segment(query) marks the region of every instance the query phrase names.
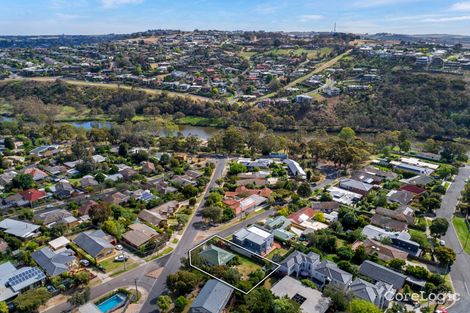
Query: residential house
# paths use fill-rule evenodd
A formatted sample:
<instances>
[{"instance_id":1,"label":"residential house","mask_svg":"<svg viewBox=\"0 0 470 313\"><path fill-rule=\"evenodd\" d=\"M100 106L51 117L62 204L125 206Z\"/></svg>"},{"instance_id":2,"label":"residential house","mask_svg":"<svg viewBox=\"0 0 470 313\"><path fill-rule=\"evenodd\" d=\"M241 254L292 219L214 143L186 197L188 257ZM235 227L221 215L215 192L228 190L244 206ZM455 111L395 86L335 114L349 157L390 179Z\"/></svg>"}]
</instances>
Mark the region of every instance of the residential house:
<instances>
[{"instance_id":1,"label":"residential house","mask_svg":"<svg viewBox=\"0 0 470 313\"><path fill-rule=\"evenodd\" d=\"M396 231L406 231L408 228L408 224L404 222L396 220L390 217L379 214L374 214L371 219L370 223L374 225L378 226L387 230Z\"/></svg>"},{"instance_id":2,"label":"residential house","mask_svg":"<svg viewBox=\"0 0 470 313\"><path fill-rule=\"evenodd\" d=\"M0 187L3 188L9 184L10 184L13 179L17 174L16 172L11 170L12 171L7 171L2 174L0 174Z\"/></svg>"},{"instance_id":3,"label":"residential house","mask_svg":"<svg viewBox=\"0 0 470 313\"><path fill-rule=\"evenodd\" d=\"M71 197L75 191L74 187L67 181L65 180L61 180L61 181L57 183L54 187L54 193L58 198L63 199Z\"/></svg>"},{"instance_id":4,"label":"residential house","mask_svg":"<svg viewBox=\"0 0 470 313\"><path fill-rule=\"evenodd\" d=\"M129 198L130 197L120 192L116 192L116 193L111 194L102 199L103 202L106 203L119 205L128 201Z\"/></svg>"},{"instance_id":5,"label":"residential house","mask_svg":"<svg viewBox=\"0 0 470 313\"><path fill-rule=\"evenodd\" d=\"M272 234L256 226L253 225L247 228L243 228L234 233L232 239L233 242L255 253L263 255L267 253L271 248L274 242L274 238Z\"/></svg>"},{"instance_id":6,"label":"residential house","mask_svg":"<svg viewBox=\"0 0 470 313\"><path fill-rule=\"evenodd\" d=\"M194 301L192 303L189 312L192 313L221 313L224 309L228 302L233 292L233 288L225 284L214 279L209 279L205 284Z\"/></svg>"},{"instance_id":7,"label":"residential house","mask_svg":"<svg viewBox=\"0 0 470 313\"><path fill-rule=\"evenodd\" d=\"M96 207L99 205L98 203L93 200L87 200L78 208L78 212L80 216L87 215L88 215L91 208Z\"/></svg>"},{"instance_id":8,"label":"residential house","mask_svg":"<svg viewBox=\"0 0 470 313\"><path fill-rule=\"evenodd\" d=\"M63 224L69 227L73 227L79 224L79 222L69 211L62 209L54 209L37 214L34 216L34 220L44 225L49 228L56 224Z\"/></svg>"},{"instance_id":9,"label":"residential house","mask_svg":"<svg viewBox=\"0 0 470 313\"><path fill-rule=\"evenodd\" d=\"M81 188L93 187L99 185L99 183L94 177L90 175L87 175L80 179L80 184Z\"/></svg>"},{"instance_id":10,"label":"residential house","mask_svg":"<svg viewBox=\"0 0 470 313\"><path fill-rule=\"evenodd\" d=\"M276 296L282 298L286 297L298 303L303 313L323 313L327 312L331 304L331 300L323 296L321 292L315 289L308 287L304 285L299 281L289 276L286 276L279 281L271 288L272 293Z\"/></svg>"},{"instance_id":11,"label":"residential house","mask_svg":"<svg viewBox=\"0 0 470 313\"><path fill-rule=\"evenodd\" d=\"M138 174L138 172L132 168L130 167L128 167L124 169L118 172L120 173L125 180L129 180L133 178L132 177Z\"/></svg>"},{"instance_id":12,"label":"residential house","mask_svg":"<svg viewBox=\"0 0 470 313\"><path fill-rule=\"evenodd\" d=\"M280 263L279 271L284 274L290 276L294 275L298 278L299 277L316 277L315 268L321 261L319 255L313 252L309 252L309 254L305 254L297 250L293 252Z\"/></svg>"},{"instance_id":13,"label":"residential house","mask_svg":"<svg viewBox=\"0 0 470 313\"><path fill-rule=\"evenodd\" d=\"M390 217L396 220L404 222L410 225L414 224L415 220L415 214L414 210L410 207L406 206L400 206L400 207L394 210L392 210L380 207L376 208L376 214L379 214L385 216Z\"/></svg>"},{"instance_id":14,"label":"residential house","mask_svg":"<svg viewBox=\"0 0 470 313\"><path fill-rule=\"evenodd\" d=\"M318 279L324 284L330 284L335 287L342 290L346 290L352 281L353 275L338 268L337 264L327 260L325 260L316 266L315 271L318 274L314 277Z\"/></svg>"},{"instance_id":15,"label":"residential house","mask_svg":"<svg viewBox=\"0 0 470 313\"><path fill-rule=\"evenodd\" d=\"M51 277L56 276L69 271L74 264L76 259L72 250L63 250L59 252L54 252L48 247L43 247L42 249L34 251L31 256L36 263Z\"/></svg>"},{"instance_id":16,"label":"residential house","mask_svg":"<svg viewBox=\"0 0 470 313\"><path fill-rule=\"evenodd\" d=\"M385 282L379 281L374 284L368 282L357 277L352 283L349 290L353 296L370 302L382 310L386 309L396 292L392 285Z\"/></svg>"},{"instance_id":17,"label":"residential house","mask_svg":"<svg viewBox=\"0 0 470 313\"><path fill-rule=\"evenodd\" d=\"M304 170L302 168L299 163L293 160L289 159L286 159L282 162L287 165L291 174L302 179L304 179L306 178L306 174Z\"/></svg>"},{"instance_id":18,"label":"residential house","mask_svg":"<svg viewBox=\"0 0 470 313\"><path fill-rule=\"evenodd\" d=\"M48 242L48 246L54 251L63 250L70 242L70 240L63 236L61 236L57 238Z\"/></svg>"},{"instance_id":19,"label":"residential house","mask_svg":"<svg viewBox=\"0 0 470 313\"><path fill-rule=\"evenodd\" d=\"M239 200L231 199L227 199L223 201L224 203L233 209L236 215L238 215L244 212L246 212L260 206L268 200L267 198L254 194Z\"/></svg>"},{"instance_id":20,"label":"residential house","mask_svg":"<svg viewBox=\"0 0 470 313\"><path fill-rule=\"evenodd\" d=\"M418 186L409 184L405 184L399 188L399 190L406 191L410 192L416 195L417 196L419 196L426 192L426 189L422 188Z\"/></svg>"},{"instance_id":21,"label":"residential house","mask_svg":"<svg viewBox=\"0 0 470 313\"><path fill-rule=\"evenodd\" d=\"M405 172L413 174L431 175L434 171L434 170L425 167L413 165L401 162L395 161L391 161L390 164L394 165L394 169Z\"/></svg>"},{"instance_id":22,"label":"residential house","mask_svg":"<svg viewBox=\"0 0 470 313\"><path fill-rule=\"evenodd\" d=\"M342 179L340 182L339 187L346 190L359 194L363 195L363 196L368 194L374 187L373 185L359 181L351 179Z\"/></svg>"},{"instance_id":23,"label":"residential house","mask_svg":"<svg viewBox=\"0 0 470 313\"><path fill-rule=\"evenodd\" d=\"M108 235L101 230L90 230L92 231L81 232L73 241L74 243L90 255L97 261L105 257L110 254L114 251L114 247L111 243L115 240L112 236Z\"/></svg>"},{"instance_id":24,"label":"residential house","mask_svg":"<svg viewBox=\"0 0 470 313\"><path fill-rule=\"evenodd\" d=\"M426 186L432 183L435 180L431 177L426 175L416 175L416 176L406 179L400 180L403 182L410 185L421 186Z\"/></svg>"},{"instance_id":25,"label":"residential house","mask_svg":"<svg viewBox=\"0 0 470 313\"><path fill-rule=\"evenodd\" d=\"M147 161L142 161L141 164L142 168L141 171L146 174L150 174L155 172L156 171L155 164L153 162Z\"/></svg>"},{"instance_id":26,"label":"residential house","mask_svg":"<svg viewBox=\"0 0 470 313\"><path fill-rule=\"evenodd\" d=\"M277 216L273 218L270 218L265 222L264 227L269 230L280 229L286 229L290 227L291 223L291 221L285 217L283 216Z\"/></svg>"},{"instance_id":27,"label":"residential house","mask_svg":"<svg viewBox=\"0 0 470 313\"><path fill-rule=\"evenodd\" d=\"M50 176L45 172L37 168L33 168L35 167L31 168L27 168L23 170L23 174L26 174L31 175L34 181L40 181Z\"/></svg>"},{"instance_id":28,"label":"residential house","mask_svg":"<svg viewBox=\"0 0 470 313\"><path fill-rule=\"evenodd\" d=\"M235 256L235 255L227 251L212 244L211 244L207 246L204 246L202 251L198 254L204 261L208 266L212 266L225 265L232 260Z\"/></svg>"},{"instance_id":29,"label":"residential house","mask_svg":"<svg viewBox=\"0 0 470 313\"><path fill-rule=\"evenodd\" d=\"M368 277L377 282L379 281L387 283L393 286L394 289L398 290L402 288L407 278L407 276L397 272L389 268L367 260L360 265L359 273L367 277Z\"/></svg>"},{"instance_id":30,"label":"residential house","mask_svg":"<svg viewBox=\"0 0 470 313\"><path fill-rule=\"evenodd\" d=\"M341 204L349 205L353 205L361 199L362 199L363 195L337 187L330 187L326 190L333 196L333 201L337 202Z\"/></svg>"},{"instance_id":31,"label":"residential house","mask_svg":"<svg viewBox=\"0 0 470 313\"><path fill-rule=\"evenodd\" d=\"M398 203L402 205L407 205L414 199L415 195L415 194L405 190L391 190L387 195L388 200L392 202Z\"/></svg>"},{"instance_id":32,"label":"residential house","mask_svg":"<svg viewBox=\"0 0 470 313\"><path fill-rule=\"evenodd\" d=\"M358 170L360 171L355 171L352 176L352 179L360 182L374 185L378 185L382 183L385 179L382 177L367 172L363 170Z\"/></svg>"},{"instance_id":33,"label":"residential house","mask_svg":"<svg viewBox=\"0 0 470 313\"><path fill-rule=\"evenodd\" d=\"M4 301L8 303L19 294L33 288L38 287L44 284L46 280L46 275L37 267L24 267L18 269L9 261L0 265L0 281L0 301Z\"/></svg>"},{"instance_id":34,"label":"residential house","mask_svg":"<svg viewBox=\"0 0 470 313\"><path fill-rule=\"evenodd\" d=\"M400 250L391 246L385 245L378 241L370 239L367 239L362 242L358 242L353 244L353 250L357 249L361 244L368 254L372 254L377 253L379 259L385 261L389 261L393 259L399 259L406 260L408 256L407 252Z\"/></svg>"},{"instance_id":35,"label":"residential house","mask_svg":"<svg viewBox=\"0 0 470 313\"><path fill-rule=\"evenodd\" d=\"M162 224L166 223L167 217L162 215L158 212L151 210L144 209L138 214L138 218L142 221L155 226L162 226Z\"/></svg>"},{"instance_id":36,"label":"residential house","mask_svg":"<svg viewBox=\"0 0 470 313\"><path fill-rule=\"evenodd\" d=\"M123 240L127 243L135 248L139 248L159 236L158 232L157 232L152 228L144 224L137 223L129 225L129 230L122 235Z\"/></svg>"},{"instance_id":37,"label":"residential house","mask_svg":"<svg viewBox=\"0 0 470 313\"><path fill-rule=\"evenodd\" d=\"M30 223L9 218L0 221L0 230L10 235L12 235L21 239L29 239L36 236L40 233L40 226Z\"/></svg>"},{"instance_id":38,"label":"residential house","mask_svg":"<svg viewBox=\"0 0 470 313\"><path fill-rule=\"evenodd\" d=\"M33 189L28 189L19 193L22 197L22 199L31 205L35 202L36 202L46 197L46 192L41 190Z\"/></svg>"}]
</instances>

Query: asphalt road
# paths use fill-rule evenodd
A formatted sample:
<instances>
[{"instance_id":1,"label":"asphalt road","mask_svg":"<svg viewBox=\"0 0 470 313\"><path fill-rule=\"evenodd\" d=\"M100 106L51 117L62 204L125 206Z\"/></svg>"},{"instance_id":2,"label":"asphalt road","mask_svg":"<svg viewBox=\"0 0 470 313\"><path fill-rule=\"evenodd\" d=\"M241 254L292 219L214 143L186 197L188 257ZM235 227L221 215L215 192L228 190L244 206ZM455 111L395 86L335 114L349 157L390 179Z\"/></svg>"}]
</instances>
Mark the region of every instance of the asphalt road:
<instances>
[{"instance_id":1,"label":"asphalt road","mask_svg":"<svg viewBox=\"0 0 470 313\"><path fill-rule=\"evenodd\" d=\"M140 312L143 313L158 312L157 310L156 301L159 295L160 295L166 291L166 280L169 275L177 271L181 265L181 258L186 255L189 250L193 247L195 239L199 230L194 226L202 223L203 219L198 213L194 214L177 246L170 256L165 266L158 279L154 281L154 282L149 290L149 294L148 298L142 307ZM204 206L207 197L210 191L216 184L216 180L222 176L228 159L219 159L214 161L216 165L214 174L210 182L203 199L199 205L197 211L201 210Z\"/></svg>"},{"instance_id":2,"label":"asphalt road","mask_svg":"<svg viewBox=\"0 0 470 313\"><path fill-rule=\"evenodd\" d=\"M454 313L466 313L470 312L470 293L468 284L470 284L470 256L464 252L454 229L452 222L452 217L459 200L461 192L464 189L465 181L470 175L470 166L467 165L459 170L459 173L447 191L442 200L441 208L436 212L438 216L446 218L449 222L450 226L446 234L442 239L446 241L446 246L453 248L457 255L456 261L451 268L451 276L456 294L460 294L460 300L447 311Z\"/></svg>"}]
</instances>

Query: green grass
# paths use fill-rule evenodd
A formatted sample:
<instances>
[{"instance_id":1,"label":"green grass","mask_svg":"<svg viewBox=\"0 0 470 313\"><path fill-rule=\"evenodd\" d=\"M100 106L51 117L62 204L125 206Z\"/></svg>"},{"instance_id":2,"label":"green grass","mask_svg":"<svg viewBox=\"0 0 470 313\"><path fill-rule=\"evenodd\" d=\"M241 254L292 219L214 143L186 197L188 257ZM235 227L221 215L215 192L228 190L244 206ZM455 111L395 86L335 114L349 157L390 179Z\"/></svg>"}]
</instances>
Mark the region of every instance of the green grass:
<instances>
[{"instance_id":1,"label":"green grass","mask_svg":"<svg viewBox=\"0 0 470 313\"><path fill-rule=\"evenodd\" d=\"M146 258L144 260L148 262L153 260L164 256L170 253L175 249L171 247L168 247L161 252L155 255L152 255Z\"/></svg>"},{"instance_id":2,"label":"green grass","mask_svg":"<svg viewBox=\"0 0 470 313\"><path fill-rule=\"evenodd\" d=\"M267 255L265 257L270 260L272 260L272 258L275 254L279 254L281 257L285 255L288 251L288 249L282 248L277 248L272 251Z\"/></svg>"},{"instance_id":3,"label":"green grass","mask_svg":"<svg viewBox=\"0 0 470 313\"><path fill-rule=\"evenodd\" d=\"M240 51L238 54L240 57L248 60L252 58L251 57L257 54L257 52L251 51Z\"/></svg>"},{"instance_id":4,"label":"green grass","mask_svg":"<svg viewBox=\"0 0 470 313\"><path fill-rule=\"evenodd\" d=\"M115 262L114 260L114 256L113 256L99 263L104 269L106 273L112 273L112 275L116 275L123 272L133 268L137 265L134 260L128 259L126 262L126 270L124 270L124 262Z\"/></svg>"},{"instance_id":5,"label":"green grass","mask_svg":"<svg viewBox=\"0 0 470 313\"><path fill-rule=\"evenodd\" d=\"M186 116L177 120L176 121L177 124L183 124L195 126L206 126L221 127L226 126L226 122L222 119L216 119L204 117L192 116Z\"/></svg>"},{"instance_id":6,"label":"green grass","mask_svg":"<svg viewBox=\"0 0 470 313\"><path fill-rule=\"evenodd\" d=\"M411 236L411 240L418 242L422 248L426 249L430 249L431 247L431 245L428 239L427 238L426 233L424 232L412 229L410 229L409 232Z\"/></svg>"},{"instance_id":7,"label":"green grass","mask_svg":"<svg viewBox=\"0 0 470 313\"><path fill-rule=\"evenodd\" d=\"M265 53L268 54L272 54L278 56L290 56L290 55L298 57L305 53L306 55L307 53L307 58L311 60L313 59L317 59L321 58L327 54L331 52L331 48L323 48L316 50L310 50L302 48L298 48L296 49L292 48L290 49L274 49L267 52Z\"/></svg>"},{"instance_id":8,"label":"green grass","mask_svg":"<svg viewBox=\"0 0 470 313\"><path fill-rule=\"evenodd\" d=\"M454 217L452 220L455 229L460 242L463 247L467 241L467 237L469 233L467 226L465 222L465 219L461 217ZM467 243L464 249L465 252L470 255L470 244Z\"/></svg>"},{"instance_id":9,"label":"green grass","mask_svg":"<svg viewBox=\"0 0 470 313\"><path fill-rule=\"evenodd\" d=\"M257 270L257 269L261 269L261 266L247 258L241 255L238 255L241 264L236 266L237 270L239 271L243 278L248 278L250 274Z\"/></svg>"}]
</instances>

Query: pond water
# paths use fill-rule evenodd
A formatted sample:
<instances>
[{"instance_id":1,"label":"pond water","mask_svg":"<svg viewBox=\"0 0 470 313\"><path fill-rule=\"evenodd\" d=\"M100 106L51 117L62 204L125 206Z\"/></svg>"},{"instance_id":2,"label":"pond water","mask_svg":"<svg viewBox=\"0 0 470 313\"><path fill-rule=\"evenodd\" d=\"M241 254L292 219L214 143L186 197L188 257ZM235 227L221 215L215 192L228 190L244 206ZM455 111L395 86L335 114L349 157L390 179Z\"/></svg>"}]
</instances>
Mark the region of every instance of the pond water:
<instances>
[{"instance_id":1,"label":"pond water","mask_svg":"<svg viewBox=\"0 0 470 313\"><path fill-rule=\"evenodd\" d=\"M221 128L204 126L178 125L178 133L185 137L192 136L196 136L203 140L209 140L213 135L221 130ZM107 128L111 127L111 122L95 121L79 121L77 122L70 122L68 123L76 127L83 128L87 130L94 128ZM296 132L294 131L275 131L276 134L290 137L295 136ZM359 137L365 140L370 140L374 138L375 134L358 134L358 138ZM306 135L307 141L316 137L316 132L307 132ZM168 132L162 131L161 134L163 136L172 136L177 135L173 132Z\"/></svg>"}]
</instances>

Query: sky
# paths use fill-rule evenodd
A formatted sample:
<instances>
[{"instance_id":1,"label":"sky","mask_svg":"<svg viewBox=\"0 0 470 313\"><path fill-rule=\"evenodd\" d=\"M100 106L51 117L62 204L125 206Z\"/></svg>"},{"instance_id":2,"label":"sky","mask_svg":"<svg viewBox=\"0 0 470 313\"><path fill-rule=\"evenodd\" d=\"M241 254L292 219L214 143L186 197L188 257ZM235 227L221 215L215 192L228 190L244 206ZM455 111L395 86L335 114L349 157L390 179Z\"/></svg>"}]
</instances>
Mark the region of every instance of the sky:
<instances>
[{"instance_id":1,"label":"sky","mask_svg":"<svg viewBox=\"0 0 470 313\"><path fill-rule=\"evenodd\" d=\"M338 32L370 33L385 32L408 34L429 34L433 33L470 35L470 1L460 0L0 0L0 35L98 34L119 33L128 33L153 29L175 29L188 30L199 29L238 30L294 31L331 31L336 21Z\"/></svg>"}]
</instances>

